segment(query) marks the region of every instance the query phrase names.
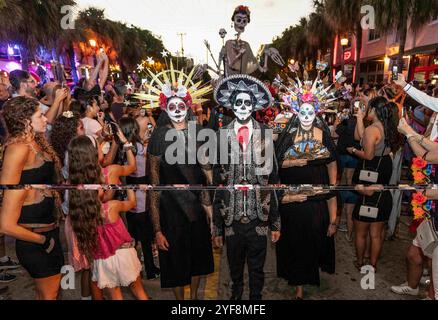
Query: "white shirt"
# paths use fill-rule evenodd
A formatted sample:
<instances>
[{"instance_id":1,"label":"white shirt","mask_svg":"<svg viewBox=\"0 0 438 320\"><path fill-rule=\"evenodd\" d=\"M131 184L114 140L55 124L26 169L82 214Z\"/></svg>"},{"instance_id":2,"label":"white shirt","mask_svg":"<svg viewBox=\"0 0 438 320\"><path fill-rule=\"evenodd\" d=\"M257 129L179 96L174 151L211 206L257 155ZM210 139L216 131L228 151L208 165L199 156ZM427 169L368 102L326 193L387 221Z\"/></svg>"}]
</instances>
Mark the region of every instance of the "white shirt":
<instances>
[{"instance_id":1,"label":"white shirt","mask_svg":"<svg viewBox=\"0 0 438 320\"><path fill-rule=\"evenodd\" d=\"M82 121L84 126L85 134L91 136L96 139L98 136L98 134L97 133L103 129L100 123L97 121L93 119L86 117L81 119L83 120Z\"/></svg>"},{"instance_id":2,"label":"white shirt","mask_svg":"<svg viewBox=\"0 0 438 320\"><path fill-rule=\"evenodd\" d=\"M436 112L438 112L438 98L435 98L426 94L426 93L419 90L413 87L413 86L409 84L405 86L404 91L414 99L419 102L419 103Z\"/></svg>"}]
</instances>

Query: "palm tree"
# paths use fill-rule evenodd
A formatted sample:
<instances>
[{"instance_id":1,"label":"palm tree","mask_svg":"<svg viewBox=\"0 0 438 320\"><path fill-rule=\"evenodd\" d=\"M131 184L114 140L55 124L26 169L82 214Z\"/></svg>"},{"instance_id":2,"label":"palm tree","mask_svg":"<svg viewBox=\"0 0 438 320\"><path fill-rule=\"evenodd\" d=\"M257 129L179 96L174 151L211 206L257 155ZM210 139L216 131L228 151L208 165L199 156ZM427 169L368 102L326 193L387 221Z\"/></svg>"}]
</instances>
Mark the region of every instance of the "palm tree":
<instances>
[{"instance_id":1,"label":"palm tree","mask_svg":"<svg viewBox=\"0 0 438 320\"><path fill-rule=\"evenodd\" d=\"M14 42L20 45L22 60L22 68L27 70L30 58L34 56L39 47L44 47L48 49L55 48L58 37L63 31L60 22L62 18L61 7L65 5L69 5L73 6L76 4L74 0L54 0L50 1L32 0L2 0L0 8L0 21L2 21L2 27L0 30L0 41Z\"/></svg>"},{"instance_id":2,"label":"palm tree","mask_svg":"<svg viewBox=\"0 0 438 320\"><path fill-rule=\"evenodd\" d=\"M335 32L332 26L327 19L325 14L325 10L324 3L318 0L314 0L315 11L310 14L307 25L307 41L312 50L314 58L320 58L314 55L319 52L317 55L324 54L333 47L333 41L335 36Z\"/></svg>"},{"instance_id":3,"label":"palm tree","mask_svg":"<svg viewBox=\"0 0 438 320\"><path fill-rule=\"evenodd\" d=\"M324 7L326 11L326 19L331 24L333 29L339 34L341 33L350 32L354 34L356 39L356 78L352 80L358 84L360 65L360 60L362 49L362 35L361 18L362 20L361 8L365 1L363 0L324 0Z\"/></svg>"},{"instance_id":4,"label":"palm tree","mask_svg":"<svg viewBox=\"0 0 438 320\"><path fill-rule=\"evenodd\" d=\"M403 70L403 57L404 55L408 28L415 32L432 19L438 12L438 0L423 0L419 1L415 0L372 0L372 5L374 6L376 15L376 23L379 30L385 32L392 31L396 28L400 40L399 51L397 60L399 70Z\"/></svg>"}]
</instances>

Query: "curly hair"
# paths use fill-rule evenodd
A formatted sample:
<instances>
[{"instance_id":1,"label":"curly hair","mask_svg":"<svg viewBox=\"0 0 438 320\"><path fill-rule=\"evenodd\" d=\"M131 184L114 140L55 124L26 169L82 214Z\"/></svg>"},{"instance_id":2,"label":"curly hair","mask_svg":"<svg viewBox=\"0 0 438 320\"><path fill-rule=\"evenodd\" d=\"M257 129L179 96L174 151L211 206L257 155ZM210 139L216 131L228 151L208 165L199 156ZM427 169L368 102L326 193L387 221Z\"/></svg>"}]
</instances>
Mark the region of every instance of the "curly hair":
<instances>
[{"instance_id":1,"label":"curly hair","mask_svg":"<svg viewBox=\"0 0 438 320\"><path fill-rule=\"evenodd\" d=\"M16 97L6 102L3 108L2 115L7 129L8 135L5 146L15 143L28 143L33 140L40 147L41 151L49 155L52 161L54 162L56 171L57 182L59 182L60 173L62 165L57 154L53 148L48 142L43 133L27 133L26 130L29 125L31 126L31 118L37 111L39 107L39 103L36 99L24 97Z\"/></svg>"},{"instance_id":2,"label":"curly hair","mask_svg":"<svg viewBox=\"0 0 438 320\"><path fill-rule=\"evenodd\" d=\"M53 147L61 161L63 163L65 159L65 153L69 144L71 140L77 136L77 130L81 117L79 113L73 113L73 117L69 118L64 116L58 117L53 125L50 137L50 140Z\"/></svg>"},{"instance_id":3,"label":"curly hair","mask_svg":"<svg viewBox=\"0 0 438 320\"><path fill-rule=\"evenodd\" d=\"M101 216L101 203L99 197L98 191L92 190L81 190L75 189L70 191L69 196L69 214L71 221L73 230L77 238L79 250L92 262L93 256L97 248L97 244L98 226L103 225L103 220ZM99 184L102 182L101 169L98 163L98 154L90 139L86 136L78 136L71 141L68 147L69 161L69 177L70 183L74 185L87 184Z\"/></svg>"},{"instance_id":4,"label":"curly hair","mask_svg":"<svg viewBox=\"0 0 438 320\"><path fill-rule=\"evenodd\" d=\"M400 149L401 145L400 141L404 141L403 140L397 129L397 122L396 118L398 113L398 109L396 104L388 101L385 97L379 96L369 101L369 112L374 110L377 117L382 123L384 130L385 137L385 141L386 145L390 147L392 152L396 152Z\"/></svg>"}]
</instances>

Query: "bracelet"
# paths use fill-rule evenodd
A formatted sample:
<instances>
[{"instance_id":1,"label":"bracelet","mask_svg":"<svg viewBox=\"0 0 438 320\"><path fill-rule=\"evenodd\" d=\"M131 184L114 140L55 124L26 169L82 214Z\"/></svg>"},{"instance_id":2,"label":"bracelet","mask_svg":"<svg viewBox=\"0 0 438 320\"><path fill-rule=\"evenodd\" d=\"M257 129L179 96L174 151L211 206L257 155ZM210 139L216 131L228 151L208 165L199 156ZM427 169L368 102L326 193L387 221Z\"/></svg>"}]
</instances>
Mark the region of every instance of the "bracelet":
<instances>
[{"instance_id":1,"label":"bracelet","mask_svg":"<svg viewBox=\"0 0 438 320\"><path fill-rule=\"evenodd\" d=\"M423 160L427 161L426 158L429 153L429 151L427 151L422 157Z\"/></svg>"}]
</instances>

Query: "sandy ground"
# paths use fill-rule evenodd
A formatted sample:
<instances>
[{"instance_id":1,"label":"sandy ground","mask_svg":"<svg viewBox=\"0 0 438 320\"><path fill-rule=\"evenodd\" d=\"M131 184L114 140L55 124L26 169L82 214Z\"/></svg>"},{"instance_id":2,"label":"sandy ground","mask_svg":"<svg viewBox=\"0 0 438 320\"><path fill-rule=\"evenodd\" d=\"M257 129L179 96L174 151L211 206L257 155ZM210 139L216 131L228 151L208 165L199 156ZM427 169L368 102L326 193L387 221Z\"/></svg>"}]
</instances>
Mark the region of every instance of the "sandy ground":
<instances>
[{"instance_id":1,"label":"sandy ground","mask_svg":"<svg viewBox=\"0 0 438 320\"><path fill-rule=\"evenodd\" d=\"M404 282L406 274L405 256L411 237L405 224L401 224L399 235L401 239L390 241L385 241L378 272L375 276L375 290L365 290L361 288L361 280L364 275L360 274L354 267L354 246L345 239L345 233L339 232L336 237L336 275L321 274L321 288L305 287L306 294L305 299L318 300L392 300L401 299L410 300L418 298L401 296L391 293L390 287ZM215 252L215 258L216 272L205 279L201 283L201 299L226 300L230 298L230 283L227 264L224 250ZM294 294L294 290L283 280L276 277L275 254L273 246L268 245L268 255L265 268L266 276L266 282L264 292L264 300L290 300ZM26 271L21 268L13 272L19 278L8 285L9 289L6 293L0 296L0 300L29 300L34 299L33 283ZM156 300L170 300L174 298L171 290L161 290L159 279L151 281L144 280L144 285L148 293ZM69 300L80 299L80 292L79 277L76 276L76 290L62 290L62 299ZM7 238L7 253L15 257L14 243L12 239ZM125 299L134 299L129 290L124 289ZM425 297L425 288L422 288L419 298ZM408 222L406 217L402 217L403 221ZM247 291L243 298L249 297ZM246 275L246 285L248 280Z\"/></svg>"}]
</instances>

